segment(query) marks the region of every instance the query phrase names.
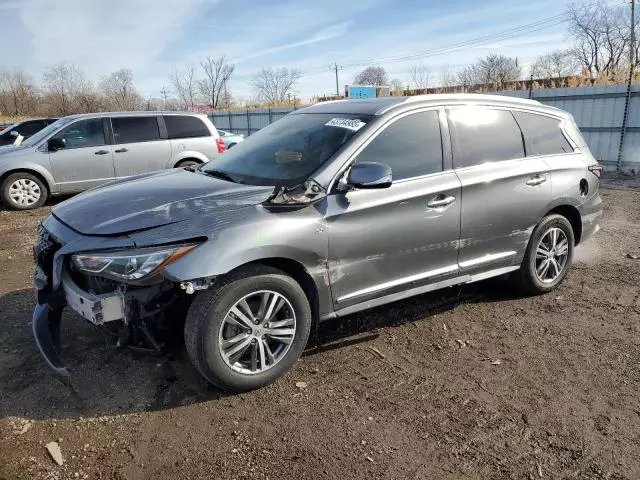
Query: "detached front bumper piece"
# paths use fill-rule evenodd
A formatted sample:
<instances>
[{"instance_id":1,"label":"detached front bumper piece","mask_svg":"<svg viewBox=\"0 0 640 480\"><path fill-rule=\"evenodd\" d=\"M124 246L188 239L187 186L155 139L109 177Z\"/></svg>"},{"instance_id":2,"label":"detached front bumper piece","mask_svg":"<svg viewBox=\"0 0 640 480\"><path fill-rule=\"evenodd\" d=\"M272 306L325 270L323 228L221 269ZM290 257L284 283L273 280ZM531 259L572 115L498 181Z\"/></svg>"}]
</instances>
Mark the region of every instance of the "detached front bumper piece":
<instances>
[{"instance_id":1,"label":"detached front bumper piece","mask_svg":"<svg viewBox=\"0 0 640 480\"><path fill-rule=\"evenodd\" d=\"M63 377L69 377L70 373L62 361L59 354L60 344L60 324L62 313L64 306L64 297L57 296L53 306L48 303L38 303L35 308L33 313L32 324L33 332L36 343L45 360L55 373Z\"/></svg>"}]
</instances>

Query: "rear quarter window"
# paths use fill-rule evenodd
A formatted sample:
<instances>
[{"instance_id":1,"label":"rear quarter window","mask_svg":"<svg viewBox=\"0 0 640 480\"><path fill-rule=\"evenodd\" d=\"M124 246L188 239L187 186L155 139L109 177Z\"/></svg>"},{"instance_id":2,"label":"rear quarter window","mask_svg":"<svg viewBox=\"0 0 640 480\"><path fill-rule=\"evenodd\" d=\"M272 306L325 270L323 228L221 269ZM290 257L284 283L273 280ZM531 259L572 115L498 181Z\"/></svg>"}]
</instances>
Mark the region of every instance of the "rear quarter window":
<instances>
[{"instance_id":1,"label":"rear quarter window","mask_svg":"<svg viewBox=\"0 0 640 480\"><path fill-rule=\"evenodd\" d=\"M526 112L514 111L513 113L523 133L526 151L526 156L550 155L568 153L572 153L574 150L564 135L561 129L561 121L556 118Z\"/></svg>"},{"instance_id":2,"label":"rear quarter window","mask_svg":"<svg viewBox=\"0 0 640 480\"><path fill-rule=\"evenodd\" d=\"M170 139L206 137L211 136L211 133L203 121L199 118L194 116L178 115L168 115L164 117L169 140Z\"/></svg>"}]
</instances>

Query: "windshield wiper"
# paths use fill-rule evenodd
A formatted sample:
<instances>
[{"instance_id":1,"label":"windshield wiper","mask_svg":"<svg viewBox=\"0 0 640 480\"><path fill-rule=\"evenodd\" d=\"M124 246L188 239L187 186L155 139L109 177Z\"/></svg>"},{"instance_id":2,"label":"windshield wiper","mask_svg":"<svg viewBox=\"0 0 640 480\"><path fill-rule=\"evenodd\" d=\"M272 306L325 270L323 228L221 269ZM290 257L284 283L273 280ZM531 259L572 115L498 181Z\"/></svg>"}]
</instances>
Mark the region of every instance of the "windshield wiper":
<instances>
[{"instance_id":1,"label":"windshield wiper","mask_svg":"<svg viewBox=\"0 0 640 480\"><path fill-rule=\"evenodd\" d=\"M228 181L235 183L242 183L236 178L224 172L216 170L202 169L198 169L200 172L213 177Z\"/></svg>"}]
</instances>

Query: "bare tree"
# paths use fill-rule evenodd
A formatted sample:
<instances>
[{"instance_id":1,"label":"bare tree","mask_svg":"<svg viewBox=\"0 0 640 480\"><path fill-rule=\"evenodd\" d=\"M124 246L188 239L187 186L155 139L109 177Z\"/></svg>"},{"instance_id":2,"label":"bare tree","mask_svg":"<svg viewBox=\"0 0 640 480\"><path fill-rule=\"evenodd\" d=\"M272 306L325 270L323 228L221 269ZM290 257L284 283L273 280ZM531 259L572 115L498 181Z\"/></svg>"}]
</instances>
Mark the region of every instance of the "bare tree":
<instances>
[{"instance_id":1,"label":"bare tree","mask_svg":"<svg viewBox=\"0 0 640 480\"><path fill-rule=\"evenodd\" d=\"M474 68L477 75L477 81L473 83L480 83L489 85L498 90L502 90L507 82L515 81L519 78L521 71L517 58L513 58L497 54L491 54L479 60Z\"/></svg>"},{"instance_id":2,"label":"bare tree","mask_svg":"<svg viewBox=\"0 0 640 480\"><path fill-rule=\"evenodd\" d=\"M426 65L422 64L415 64L410 66L410 71L411 81L414 88L419 90L428 89L431 79L431 71Z\"/></svg>"},{"instance_id":3,"label":"bare tree","mask_svg":"<svg viewBox=\"0 0 640 480\"><path fill-rule=\"evenodd\" d=\"M184 71L175 70L169 74L169 80L173 88L174 92L178 97L184 109L193 110L195 106L197 98L197 85L196 72L194 66L190 65Z\"/></svg>"},{"instance_id":4,"label":"bare tree","mask_svg":"<svg viewBox=\"0 0 640 480\"><path fill-rule=\"evenodd\" d=\"M102 78L100 82L100 89L105 99L108 108L119 111L129 111L138 109L142 103L142 98L140 94L136 89L134 85L132 71L128 69L120 69Z\"/></svg>"},{"instance_id":5,"label":"bare tree","mask_svg":"<svg viewBox=\"0 0 640 480\"><path fill-rule=\"evenodd\" d=\"M289 69L285 67L271 69L263 69L253 76L250 82L254 89L258 100L268 103L283 103L293 92L296 83L302 75L301 71L297 69Z\"/></svg>"},{"instance_id":6,"label":"bare tree","mask_svg":"<svg viewBox=\"0 0 640 480\"><path fill-rule=\"evenodd\" d=\"M388 76L386 71L383 67L375 66L369 66L362 71L357 74L354 79L354 84L362 85L366 85L385 86L389 84Z\"/></svg>"},{"instance_id":7,"label":"bare tree","mask_svg":"<svg viewBox=\"0 0 640 480\"><path fill-rule=\"evenodd\" d=\"M81 111L87 111L87 103L80 101L84 98L88 97L93 90L91 84L86 78L84 74L78 67L64 63L59 63L49 68L43 75L43 82L45 94L45 100L49 107L50 113L63 116Z\"/></svg>"},{"instance_id":8,"label":"bare tree","mask_svg":"<svg viewBox=\"0 0 640 480\"><path fill-rule=\"evenodd\" d=\"M213 109L217 109L221 103L225 103L226 98L228 95L228 83L234 71L235 65L227 64L225 55L217 58L208 57L200 63L206 77L198 82L200 92L210 103Z\"/></svg>"},{"instance_id":9,"label":"bare tree","mask_svg":"<svg viewBox=\"0 0 640 480\"><path fill-rule=\"evenodd\" d=\"M593 74L602 73L609 74L622 67L627 62L630 45L630 20L629 9L624 6L608 6L597 0L591 0L586 2L572 3L568 6L569 32L574 42L573 55L583 67ZM637 26L640 20L636 20Z\"/></svg>"},{"instance_id":10,"label":"bare tree","mask_svg":"<svg viewBox=\"0 0 640 480\"><path fill-rule=\"evenodd\" d=\"M26 115L34 112L37 102L37 91L32 77L22 70L15 68L10 70L0 71L0 112L15 115Z\"/></svg>"},{"instance_id":11,"label":"bare tree","mask_svg":"<svg viewBox=\"0 0 640 480\"><path fill-rule=\"evenodd\" d=\"M440 86L445 89L449 87L455 86L456 82L456 78L452 70L450 65L446 64L442 66L440 73Z\"/></svg>"},{"instance_id":12,"label":"bare tree","mask_svg":"<svg viewBox=\"0 0 640 480\"><path fill-rule=\"evenodd\" d=\"M401 93L404 91L404 87L403 83L400 79L396 78L394 78L390 80L389 84L391 92L396 93Z\"/></svg>"},{"instance_id":13,"label":"bare tree","mask_svg":"<svg viewBox=\"0 0 640 480\"><path fill-rule=\"evenodd\" d=\"M578 62L570 50L556 50L551 52L541 55L534 61L531 67L531 74L534 78L541 79L546 79L567 77L575 74L579 66Z\"/></svg>"},{"instance_id":14,"label":"bare tree","mask_svg":"<svg viewBox=\"0 0 640 480\"><path fill-rule=\"evenodd\" d=\"M474 64L466 67L457 73L457 79L459 84L465 88L469 88L478 83L482 83L480 80L481 75L478 70L478 66Z\"/></svg>"}]
</instances>

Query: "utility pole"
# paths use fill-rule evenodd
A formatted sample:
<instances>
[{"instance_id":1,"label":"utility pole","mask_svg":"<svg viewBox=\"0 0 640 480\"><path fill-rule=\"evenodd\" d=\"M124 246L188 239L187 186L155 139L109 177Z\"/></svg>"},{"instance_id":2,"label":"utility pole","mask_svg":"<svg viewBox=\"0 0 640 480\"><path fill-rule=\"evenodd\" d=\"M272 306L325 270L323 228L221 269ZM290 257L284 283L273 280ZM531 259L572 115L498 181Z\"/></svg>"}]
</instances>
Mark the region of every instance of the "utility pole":
<instances>
[{"instance_id":1,"label":"utility pole","mask_svg":"<svg viewBox=\"0 0 640 480\"><path fill-rule=\"evenodd\" d=\"M168 94L165 86L164 88L164 85L161 91L161 95L164 103L164 110L167 110L167 102Z\"/></svg>"},{"instance_id":2,"label":"utility pole","mask_svg":"<svg viewBox=\"0 0 640 480\"><path fill-rule=\"evenodd\" d=\"M630 66L632 72L635 65L636 58L635 60L635 0L631 0L631 23L630 46Z\"/></svg>"},{"instance_id":3,"label":"utility pole","mask_svg":"<svg viewBox=\"0 0 640 480\"><path fill-rule=\"evenodd\" d=\"M331 68L335 71L336 89L336 96L340 98L339 80L338 71L342 69L343 68L336 63L334 63L334 64Z\"/></svg>"}]
</instances>

